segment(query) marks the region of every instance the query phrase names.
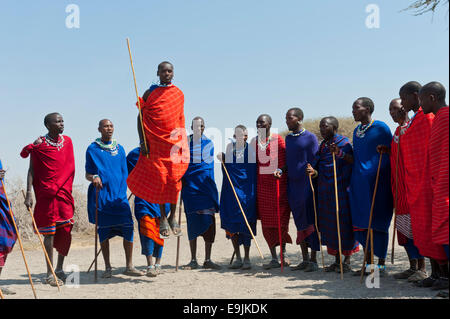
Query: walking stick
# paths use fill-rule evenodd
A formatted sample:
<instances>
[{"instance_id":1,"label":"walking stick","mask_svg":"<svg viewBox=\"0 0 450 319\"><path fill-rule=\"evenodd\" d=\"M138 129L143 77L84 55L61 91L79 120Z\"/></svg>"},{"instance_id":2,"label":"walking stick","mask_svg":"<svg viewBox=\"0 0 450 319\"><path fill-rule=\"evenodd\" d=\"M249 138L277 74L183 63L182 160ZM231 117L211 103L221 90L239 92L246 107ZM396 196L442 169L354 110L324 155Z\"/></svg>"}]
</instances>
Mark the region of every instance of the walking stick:
<instances>
[{"instance_id":1,"label":"walking stick","mask_svg":"<svg viewBox=\"0 0 450 319\"><path fill-rule=\"evenodd\" d=\"M242 214L248 228L253 239L254 240L260 255L262 259L264 259L263 255L258 244L251 228L249 224L245 214L242 207L239 199L235 190L232 182L229 175L224 163L223 162L221 159L222 167L223 167L226 174L229 182L234 193L235 197L237 201Z\"/></svg>"},{"instance_id":2,"label":"walking stick","mask_svg":"<svg viewBox=\"0 0 450 319\"><path fill-rule=\"evenodd\" d=\"M343 280L343 274L342 253L341 240L340 227L339 210L338 189L337 180L336 165L335 154L334 152L332 153L333 161L334 179L335 189L336 209L336 218L338 237L339 256L340 262L340 266L341 280Z\"/></svg>"},{"instance_id":3,"label":"walking stick","mask_svg":"<svg viewBox=\"0 0 450 319\"><path fill-rule=\"evenodd\" d=\"M178 271L179 265L179 260L180 242L180 237L182 236L178 236L177 239L177 245L176 262L176 271ZM181 206L182 202L181 191L180 193L179 210L179 216L178 223L180 226L181 228L181 215L182 211Z\"/></svg>"},{"instance_id":4,"label":"walking stick","mask_svg":"<svg viewBox=\"0 0 450 319\"><path fill-rule=\"evenodd\" d=\"M20 248L23 258L28 275L28 276L32 289L35 299L37 299L37 297L35 289L28 266L25 255L22 243L21 237L18 230L11 207L10 202L7 195L5 186L4 185L3 180L0 180L1 182L1 186L3 187L8 205L9 211L11 218L13 224L17 235L17 240L18 238Z\"/></svg>"},{"instance_id":5,"label":"walking stick","mask_svg":"<svg viewBox=\"0 0 450 319\"><path fill-rule=\"evenodd\" d=\"M371 249L372 247L371 252L371 273L375 272L374 271L374 266L375 268L374 261L374 251L373 246L374 248L373 243L373 229L370 229L370 239Z\"/></svg>"},{"instance_id":6,"label":"walking stick","mask_svg":"<svg viewBox=\"0 0 450 319\"><path fill-rule=\"evenodd\" d=\"M144 129L143 123L141 106L137 88L135 73L132 58L131 51L130 47L129 38L127 38L127 43L130 60L133 76L135 88L137 99L138 107L139 111L139 115L141 127L143 139L144 141L145 149L148 150L147 145ZM148 158L149 156L147 153L146 157Z\"/></svg>"},{"instance_id":7,"label":"walking stick","mask_svg":"<svg viewBox=\"0 0 450 319\"><path fill-rule=\"evenodd\" d=\"M317 215L315 197L315 192L314 187L312 181L311 175L308 174L311 188L313 196L313 200L315 219L315 224L318 236L321 254L322 258L322 262L323 268L325 268L324 261L324 257L321 240L321 235L318 226L317 219Z\"/></svg>"},{"instance_id":8,"label":"walking stick","mask_svg":"<svg viewBox=\"0 0 450 319\"><path fill-rule=\"evenodd\" d=\"M277 192L276 190L277 200L277 207L278 225L279 234L280 252L281 271L282 273L283 271L283 253L282 244L281 225L281 219L279 205L279 199L280 195L279 186L279 179L276 180L276 184Z\"/></svg>"},{"instance_id":9,"label":"walking stick","mask_svg":"<svg viewBox=\"0 0 450 319\"><path fill-rule=\"evenodd\" d=\"M400 144L400 132L399 134L399 140L397 146L396 162L395 179L395 188L394 209L394 221L393 238L392 242L391 259L391 263L394 264L394 252L395 246L396 226L397 209L398 189L398 166L399 162Z\"/></svg>"},{"instance_id":10,"label":"walking stick","mask_svg":"<svg viewBox=\"0 0 450 319\"><path fill-rule=\"evenodd\" d=\"M235 255L235 251L234 250L230 261L230 265L233 263Z\"/></svg>"},{"instance_id":11,"label":"walking stick","mask_svg":"<svg viewBox=\"0 0 450 319\"><path fill-rule=\"evenodd\" d=\"M375 186L372 200L370 214L369 219L368 230L366 238L366 246L364 250L364 258L363 265L361 270L361 274L360 281L362 284L366 265L367 254L369 243L369 235L370 235L372 219L373 215L373 211L375 200L377 189L382 158L383 151L382 153L381 151L379 161L376 178ZM373 250L373 245L371 248L372 252Z\"/></svg>"},{"instance_id":12,"label":"walking stick","mask_svg":"<svg viewBox=\"0 0 450 319\"><path fill-rule=\"evenodd\" d=\"M98 254L97 253L97 245L98 239L97 241L98 235L98 200L99 190L100 189L96 188L96 201L95 220L95 248L94 252L95 256L94 261L95 266L94 267L94 281L97 282L97 265L98 267L97 258Z\"/></svg>"},{"instance_id":13,"label":"walking stick","mask_svg":"<svg viewBox=\"0 0 450 319\"><path fill-rule=\"evenodd\" d=\"M91 269L95 262L96 258L94 258L94 259L89 267L87 271L87 273L89 273ZM97 253L96 256L97 258L102 250L101 248L100 248Z\"/></svg>"},{"instance_id":14,"label":"walking stick","mask_svg":"<svg viewBox=\"0 0 450 319\"><path fill-rule=\"evenodd\" d=\"M37 238L38 237L42 248L46 259L56 283L59 292L60 291L61 291L58 281L58 279L54 271L52 263L50 260L44 244L41 237L36 224L33 214L30 208L28 207L27 209L30 214L35 233L37 234ZM22 193L25 200L26 198L26 197L25 193L22 188Z\"/></svg>"}]
</instances>

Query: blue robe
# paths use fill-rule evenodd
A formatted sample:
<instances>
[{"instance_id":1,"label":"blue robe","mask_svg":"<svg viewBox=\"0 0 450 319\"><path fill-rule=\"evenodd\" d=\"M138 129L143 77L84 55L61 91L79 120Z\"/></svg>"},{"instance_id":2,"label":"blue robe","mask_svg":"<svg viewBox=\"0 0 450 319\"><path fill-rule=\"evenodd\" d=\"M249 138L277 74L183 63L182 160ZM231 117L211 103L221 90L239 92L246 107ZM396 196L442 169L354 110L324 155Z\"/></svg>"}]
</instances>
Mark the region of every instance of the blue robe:
<instances>
[{"instance_id":1,"label":"blue robe","mask_svg":"<svg viewBox=\"0 0 450 319\"><path fill-rule=\"evenodd\" d=\"M103 187L99 192L98 201L98 224L99 228L116 226L133 225L131 211L127 197L127 186L126 182L128 174L125 151L121 145L118 145L118 154L114 155L107 151L102 149L97 143L93 142L88 148L86 152L86 162L85 169L88 174L99 175L102 181ZM88 191L88 210L89 222L95 224L96 196L96 190L91 182Z\"/></svg>"},{"instance_id":2,"label":"blue robe","mask_svg":"<svg viewBox=\"0 0 450 319\"><path fill-rule=\"evenodd\" d=\"M228 173L252 231L256 236L256 181L257 174L256 162L251 161L252 158L250 146L246 143L242 158L237 159L235 150L236 144L233 142L232 147L226 155L226 161L225 166ZM239 243L249 248L252 238L247 226L225 171L222 166L223 179L222 182L222 188L220 196L220 207L221 227L228 232L232 234L239 233Z\"/></svg>"},{"instance_id":3,"label":"blue robe","mask_svg":"<svg viewBox=\"0 0 450 319\"><path fill-rule=\"evenodd\" d=\"M352 147L348 138L338 134L336 134L329 142L323 141L316 156L314 167L318 172L316 194L318 225L321 235L322 245L326 245L330 254L335 255L338 253L339 245L337 227L336 206L333 159L328 144L333 142L347 154L352 155L353 151ZM350 184L352 168L352 164L348 163L343 158L336 157L336 171L338 190L339 212L339 218L341 238L341 247L344 255L351 255L358 246L354 238L350 208L348 189Z\"/></svg>"},{"instance_id":4,"label":"blue robe","mask_svg":"<svg viewBox=\"0 0 450 319\"><path fill-rule=\"evenodd\" d=\"M285 140L286 144L286 160L288 179L288 188L287 186L289 206L292 212L298 233L298 237L302 236L302 231L313 228L315 232L306 237L306 242L316 251L320 250L317 234L315 230L315 220L312 193L308 177L306 173L306 168L308 163L313 163L318 149L318 144L317 137L312 133L306 130L299 136L287 135ZM297 245L301 240L297 237Z\"/></svg>"},{"instance_id":5,"label":"blue robe","mask_svg":"<svg viewBox=\"0 0 450 319\"><path fill-rule=\"evenodd\" d=\"M357 137L355 128L353 139L354 162L352 170L352 175L349 194L353 226L358 229L368 229L369 218L377 171L380 155L375 148L379 145L390 146L392 137L389 127L383 122L375 120L366 132L364 137ZM381 165L378 185L373 212L372 223L371 227L374 231L374 253L380 258L385 258L387 250L388 238L388 232L393 213L393 198L391 190L390 161L388 154L383 154ZM366 231L355 231L355 238L365 247Z\"/></svg>"},{"instance_id":6,"label":"blue robe","mask_svg":"<svg viewBox=\"0 0 450 319\"><path fill-rule=\"evenodd\" d=\"M218 193L214 178L214 147L212 141L202 135L201 140L194 143L193 135L189 136L190 148L190 161L189 166L182 180L183 185L181 193L186 215L188 227L188 236L190 241L206 232L213 221L210 214L197 213L203 210L208 210L218 212L219 208Z\"/></svg>"}]
</instances>

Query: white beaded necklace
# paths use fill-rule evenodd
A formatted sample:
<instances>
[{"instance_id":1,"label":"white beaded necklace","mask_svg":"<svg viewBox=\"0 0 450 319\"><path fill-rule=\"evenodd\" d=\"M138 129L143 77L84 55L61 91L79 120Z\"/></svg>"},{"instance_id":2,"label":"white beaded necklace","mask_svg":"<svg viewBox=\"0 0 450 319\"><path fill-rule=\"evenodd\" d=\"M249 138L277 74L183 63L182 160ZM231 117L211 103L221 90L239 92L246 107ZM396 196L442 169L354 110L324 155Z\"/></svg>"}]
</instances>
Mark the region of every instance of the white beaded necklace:
<instances>
[{"instance_id":1,"label":"white beaded necklace","mask_svg":"<svg viewBox=\"0 0 450 319\"><path fill-rule=\"evenodd\" d=\"M56 147L58 151L64 146L64 138L62 134L59 134L58 137L58 141L60 138L60 142L54 141L47 133L44 138L45 141L47 145L51 146Z\"/></svg>"},{"instance_id":2,"label":"white beaded necklace","mask_svg":"<svg viewBox=\"0 0 450 319\"><path fill-rule=\"evenodd\" d=\"M269 139L268 137L267 142L263 143L262 141L258 136L258 143L259 147L263 150L266 150L271 141L272 137L272 134L270 134Z\"/></svg>"}]
</instances>

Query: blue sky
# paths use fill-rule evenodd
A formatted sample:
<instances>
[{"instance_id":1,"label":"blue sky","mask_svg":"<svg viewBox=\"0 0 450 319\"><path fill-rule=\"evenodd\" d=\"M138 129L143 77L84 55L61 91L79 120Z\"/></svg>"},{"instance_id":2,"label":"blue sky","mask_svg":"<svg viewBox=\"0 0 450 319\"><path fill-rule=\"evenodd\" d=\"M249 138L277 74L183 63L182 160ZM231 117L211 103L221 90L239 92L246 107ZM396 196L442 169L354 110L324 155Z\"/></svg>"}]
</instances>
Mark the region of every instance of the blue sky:
<instances>
[{"instance_id":1,"label":"blue sky","mask_svg":"<svg viewBox=\"0 0 450 319\"><path fill-rule=\"evenodd\" d=\"M413 16L411 12L400 12L414 0L380 1L308 1L290 0L274 1L258 0L86 1L10 1L2 0L0 6L0 35L2 40L0 52L1 160L8 169L7 177L26 179L28 161L19 157L21 148L46 132L43 124L45 114L58 110L65 118L66 132L74 141L76 164L76 184L88 185L84 179L85 149L98 136L97 123L101 118L110 118L115 125L115 136L128 152L137 145L135 94L125 37L130 37L138 88L141 95L156 79L156 67L159 62L169 59L175 66L175 83L185 93L185 112L187 125L197 114L205 119L207 127L214 127L222 131L238 124L254 127L257 116L263 112L272 115L274 128L286 129L284 119L286 110L293 106L301 106L307 119L330 115L351 117L351 104L359 96L369 96L375 101L375 118L386 122L394 128L387 109L390 100L398 96L398 89L407 81L416 80L424 84L435 79L448 87L449 81L448 5L433 15ZM80 29L66 29L66 6L73 3L80 7ZM366 6L372 3L378 5L380 12L380 29L366 28Z\"/></svg>"}]
</instances>

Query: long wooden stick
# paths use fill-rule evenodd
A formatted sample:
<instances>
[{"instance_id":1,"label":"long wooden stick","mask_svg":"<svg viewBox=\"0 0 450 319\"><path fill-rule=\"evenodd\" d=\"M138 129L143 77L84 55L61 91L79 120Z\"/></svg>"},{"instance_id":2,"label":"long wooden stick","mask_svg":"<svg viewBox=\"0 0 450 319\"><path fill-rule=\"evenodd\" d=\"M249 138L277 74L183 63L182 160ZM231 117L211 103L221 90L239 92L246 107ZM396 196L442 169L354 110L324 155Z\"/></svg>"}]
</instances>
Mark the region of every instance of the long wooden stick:
<instances>
[{"instance_id":1,"label":"long wooden stick","mask_svg":"<svg viewBox=\"0 0 450 319\"><path fill-rule=\"evenodd\" d=\"M223 167L226 174L229 182L234 193L236 199L247 226L253 239L254 240L260 255L263 260L264 258L264 257L257 242L252 230L249 224L245 214L242 207L239 199L235 190L232 182L229 175L224 163L223 162L221 159L222 167Z\"/></svg>"},{"instance_id":2,"label":"long wooden stick","mask_svg":"<svg viewBox=\"0 0 450 319\"><path fill-rule=\"evenodd\" d=\"M341 237L340 228L339 209L338 188L337 181L336 162L335 158L335 154L334 152L332 153L333 161L334 178L335 190L336 210L336 218L338 237L338 244L339 252L340 266L341 280L343 280L343 271L342 256Z\"/></svg>"},{"instance_id":3,"label":"long wooden stick","mask_svg":"<svg viewBox=\"0 0 450 319\"><path fill-rule=\"evenodd\" d=\"M60 291L61 291L59 284L58 279L54 271L52 263L49 258L48 254L46 250L40 234L37 227L31 208L27 207L27 209L30 214L35 233L39 239L42 248L46 259L48 264L56 283L59 292ZM25 193L22 188L22 193L25 200L26 198L26 197Z\"/></svg>"},{"instance_id":4,"label":"long wooden stick","mask_svg":"<svg viewBox=\"0 0 450 319\"><path fill-rule=\"evenodd\" d=\"M182 236L178 236L177 239L177 245L176 262L176 269L174 270L178 271L179 265L179 261L180 243L180 237ZM181 217L182 211L181 207L182 203L181 191L180 193L179 210L179 216L178 223L180 226L181 228Z\"/></svg>"},{"instance_id":5,"label":"long wooden stick","mask_svg":"<svg viewBox=\"0 0 450 319\"><path fill-rule=\"evenodd\" d=\"M17 235L17 240L18 238L20 248L23 258L28 275L28 276L32 289L35 299L37 299L37 297L34 285L32 281L30 270L29 270L24 251L22 242L21 237L16 224L9 200L7 195L5 186L4 185L3 180L0 180L1 182L1 186L3 187L8 205L9 211L11 218L13 224Z\"/></svg>"},{"instance_id":6,"label":"long wooden stick","mask_svg":"<svg viewBox=\"0 0 450 319\"><path fill-rule=\"evenodd\" d=\"M374 251L373 246L374 248L373 239L373 229L370 229L370 237L371 253L371 273L375 272L374 271L374 266L375 268L374 261Z\"/></svg>"},{"instance_id":7,"label":"long wooden stick","mask_svg":"<svg viewBox=\"0 0 450 319\"><path fill-rule=\"evenodd\" d=\"M89 273L91 269L94 264L96 259L94 257L94 259L89 267L87 271L87 273ZM96 256L97 258L102 250L101 248L100 248L97 253Z\"/></svg>"},{"instance_id":8,"label":"long wooden stick","mask_svg":"<svg viewBox=\"0 0 450 319\"><path fill-rule=\"evenodd\" d=\"M136 80L134 67L132 57L130 46L129 38L127 38L127 43L129 54L130 60L133 76L136 94L139 112L139 116L141 125L141 129L145 147L146 150L148 150L145 134L144 126L143 123L141 106L138 92ZM146 155L147 159L149 156L147 153Z\"/></svg>"},{"instance_id":9,"label":"long wooden stick","mask_svg":"<svg viewBox=\"0 0 450 319\"><path fill-rule=\"evenodd\" d=\"M382 158L383 152L381 152L380 155L379 161L376 178L374 191L371 206L368 228L366 239L366 246L364 250L364 258L363 265L361 271L360 281L362 284L366 265L367 254L369 243L369 237L371 229L372 220L374 207L378 184ZM371 247L371 250L373 250L373 247Z\"/></svg>"},{"instance_id":10,"label":"long wooden stick","mask_svg":"<svg viewBox=\"0 0 450 319\"><path fill-rule=\"evenodd\" d=\"M230 261L230 266L233 262L235 257L235 252L234 250Z\"/></svg>"},{"instance_id":11,"label":"long wooden stick","mask_svg":"<svg viewBox=\"0 0 450 319\"><path fill-rule=\"evenodd\" d=\"M391 263L394 264L394 251L395 247L396 227L397 210L398 190L398 166L399 162L400 144L400 131L399 133L399 140L397 144L396 166L395 173L395 188L394 209L394 219L393 238L392 242L391 259Z\"/></svg>"},{"instance_id":12,"label":"long wooden stick","mask_svg":"<svg viewBox=\"0 0 450 319\"><path fill-rule=\"evenodd\" d=\"M313 200L314 211L315 217L315 226L317 231L319 242L322 259L322 264L324 269L325 268L324 261L324 257L321 240L321 234L318 227L317 216L316 204L315 197L315 192L314 187L312 181L311 175L308 174L311 188L312 192Z\"/></svg>"},{"instance_id":13,"label":"long wooden stick","mask_svg":"<svg viewBox=\"0 0 450 319\"><path fill-rule=\"evenodd\" d=\"M283 272L283 267L284 261L282 241L281 226L281 217L279 203L280 194L279 185L279 179L277 179L276 182L276 195L277 207L278 227L279 236L280 252L281 272Z\"/></svg>"},{"instance_id":14,"label":"long wooden stick","mask_svg":"<svg viewBox=\"0 0 450 319\"><path fill-rule=\"evenodd\" d=\"M97 247L98 239L97 241L98 235L98 200L99 190L100 189L96 188L96 201L95 220L95 238L94 263L95 264L94 271L94 281L97 282L97 265L98 267L97 258L98 254L97 253Z\"/></svg>"}]
</instances>

